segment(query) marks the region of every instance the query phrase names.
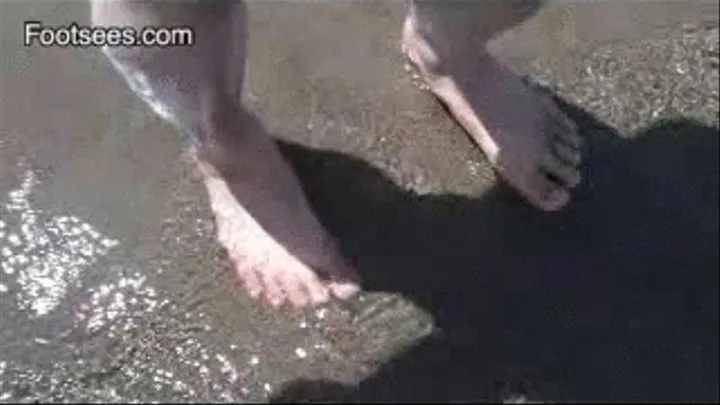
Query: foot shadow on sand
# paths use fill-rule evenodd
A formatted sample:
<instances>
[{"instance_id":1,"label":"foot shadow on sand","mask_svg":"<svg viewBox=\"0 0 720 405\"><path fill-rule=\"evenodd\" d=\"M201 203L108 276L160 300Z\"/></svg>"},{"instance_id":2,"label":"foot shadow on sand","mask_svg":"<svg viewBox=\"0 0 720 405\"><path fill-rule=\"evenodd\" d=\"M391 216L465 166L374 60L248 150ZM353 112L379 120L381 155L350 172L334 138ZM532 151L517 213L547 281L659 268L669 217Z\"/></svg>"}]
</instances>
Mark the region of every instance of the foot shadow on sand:
<instances>
[{"instance_id":1,"label":"foot shadow on sand","mask_svg":"<svg viewBox=\"0 0 720 405\"><path fill-rule=\"evenodd\" d=\"M659 122L633 137L624 139L581 109L562 103L591 142L586 175L590 180L567 211L557 214L540 214L500 187L476 199L449 195L416 196L395 186L378 170L346 156L285 144L281 146L305 183L308 196L324 222L340 238L349 254L355 257L371 291L389 291L404 294L432 314L440 332L386 363L376 374L352 387L326 381L294 381L271 401L368 401L372 402L495 401L502 390L523 391L534 400L581 400L718 401L718 129L683 119Z\"/></svg>"}]
</instances>

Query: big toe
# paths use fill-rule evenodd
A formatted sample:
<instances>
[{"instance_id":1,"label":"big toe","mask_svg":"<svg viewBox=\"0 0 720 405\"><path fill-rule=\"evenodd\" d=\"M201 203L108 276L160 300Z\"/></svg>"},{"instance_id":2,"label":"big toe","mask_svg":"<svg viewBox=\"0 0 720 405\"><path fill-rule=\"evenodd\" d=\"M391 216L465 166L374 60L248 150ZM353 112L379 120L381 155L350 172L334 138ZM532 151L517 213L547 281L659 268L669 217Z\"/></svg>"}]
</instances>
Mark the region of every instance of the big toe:
<instances>
[{"instance_id":1,"label":"big toe","mask_svg":"<svg viewBox=\"0 0 720 405\"><path fill-rule=\"evenodd\" d=\"M357 282L349 281L344 282L336 281L332 281L328 283L328 287L331 292L335 297L343 300L351 298L356 295L361 291L361 287Z\"/></svg>"},{"instance_id":2,"label":"big toe","mask_svg":"<svg viewBox=\"0 0 720 405\"><path fill-rule=\"evenodd\" d=\"M580 183L581 179L579 170L576 167L570 166L551 158L547 158L542 161L537 169L532 173L528 177L523 188L524 193L531 203L542 210L551 212L563 209L572 199L572 189Z\"/></svg>"},{"instance_id":3,"label":"big toe","mask_svg":"<svg viewBox=\"0 0 720 405\"><path fill-rule=\"evenodd\" d=\"M536 193L533 197L533 204L544 211L551 212L558 211L562 209L571 201L572 197L570 191L566 189L558 187L546 187L541 191Z\"/></svg>"},{"instance_id":4,"label":"big toe","mask_svg":"<svg viewBox=\"0 0 720 405\"><path fill-rule=\"evenodd\" d=\"M504 174L507 181L532 205L543 211L558 211L565 207L571 200L571 191L581 181L580 172L577 167L565 163L548 153L543 153L537 163L518 166L513 170L512 166L506 168Z\"/></svg>"},{"instance_id":5,"label":"big toe","mask_svg":"<svg viewBox=\"0 0 720 405\"><path fill-rule=\"evenodd\" d=\"M325 268L321 275L326 281L326 285L334 297L341 299L348 299L354 296L361 291L360 278L358 274L352 266L344 260L338 259L333 265Z\"/></svg>"}]
</instances>

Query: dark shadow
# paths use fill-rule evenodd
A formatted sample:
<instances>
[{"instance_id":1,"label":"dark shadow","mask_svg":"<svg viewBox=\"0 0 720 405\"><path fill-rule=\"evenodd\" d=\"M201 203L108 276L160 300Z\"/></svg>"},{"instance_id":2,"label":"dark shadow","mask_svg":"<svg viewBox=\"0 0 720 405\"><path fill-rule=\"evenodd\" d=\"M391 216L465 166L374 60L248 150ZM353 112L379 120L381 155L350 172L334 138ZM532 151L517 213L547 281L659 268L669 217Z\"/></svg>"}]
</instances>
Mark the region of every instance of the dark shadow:
<instances>
[{"instance_id":1,"label":"dark shadow","mask_svg":"<svg viewBox=\"0 0 720 405\"><path fill-rule=\"evenodd\" d=\"M476 199L450 195L419 197L390 184L380 171L341 154L313 151L286 143L281 146L306 184L306 191L323 221L342 241L349 255L355 258L367 282L367 289L401 293L428 310L434 317L440 332L395 358L355 388L329 382L296 381L273 401L430 401L495 400L517 369L521 379L536 380L535 386L515 386L513 390L532 389L530 396L540 400L589 400L718 401L718 129L683 119L658 123L634 137L626 140L582 110L565 105L590 141L587 185L579 191L576 202L563 213L545 215L525 205L501 187Z\"/></svg>"}]
</instances>

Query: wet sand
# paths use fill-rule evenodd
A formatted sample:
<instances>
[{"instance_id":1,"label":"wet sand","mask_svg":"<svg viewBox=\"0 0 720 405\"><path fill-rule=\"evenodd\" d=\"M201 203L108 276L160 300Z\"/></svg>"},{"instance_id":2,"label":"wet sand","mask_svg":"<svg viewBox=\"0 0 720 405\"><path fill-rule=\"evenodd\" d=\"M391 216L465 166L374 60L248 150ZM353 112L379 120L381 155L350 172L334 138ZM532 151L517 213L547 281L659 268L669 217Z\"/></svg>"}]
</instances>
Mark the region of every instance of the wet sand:
<instances>
[{"instance_id":1,"label":"wet sand","mask_svg":"<svg viewBox=\"0 0 720 405\"><path fill-rule=\"evenodd\" d=\"M247 100L277 137L304 182L307 193L325 223L338 235L368 281L368 292L355 301L301 314L271 312L250 301L234 283L223 253L213 240L213 225L197 174L184 158L178 136L129 92L96 49L23 48L22 21L34 19L49 25L88 21L85 2L0 2L0 254L0 401L258 401L317 398L379 400L481 400L512 393L543 400L582 399L717 400L718 84L717 4L694 2L627 4L612 2L548 6L493 45L525 72L545 77L591 142L587 182L570 211L544 216L527 207L499 185L479 152L430 96L417 88L398 51L400 3L252 3Z\"/></svg>"}]
</instances>

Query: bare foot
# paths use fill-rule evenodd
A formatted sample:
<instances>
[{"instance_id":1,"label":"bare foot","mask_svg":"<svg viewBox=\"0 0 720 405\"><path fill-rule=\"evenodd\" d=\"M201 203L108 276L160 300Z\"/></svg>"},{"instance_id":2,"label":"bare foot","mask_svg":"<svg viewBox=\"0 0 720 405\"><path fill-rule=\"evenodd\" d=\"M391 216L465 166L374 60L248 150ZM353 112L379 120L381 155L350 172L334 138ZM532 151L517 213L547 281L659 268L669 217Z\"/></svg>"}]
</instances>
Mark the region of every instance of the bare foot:
<instances>
[{"instance_id":1,"label":"bare foot","mask_svg":"<svg viewBox=\"0 0 720 405\"><path fill-rule=\"evenodd\" d=\"M448 108L455 118L481 148L502 178L512 186L533 205L543 210L554 211L563 208L571 199L571 190L580 183L581 141L574 124L544 95L526 85L520 76L503 66L488 54L480 50L474 55L454 60L443 59L414 29L412 19L407 19L403 32L403 50L425 79L430 89Z\"/></svg>"},{"instance_id":2,"label":"bare foot","mask_svg":"<svg viewBox=\"0 0 720 405\"><path fill-rule=\"evenodd\" d=\"M319 222L311 210L299 185L289 166L283 161L277 148L266 134L247 135L235 133L241 144L222 147L221 154L230 158L215 159L217 165L211 166L199 159L212 208L216 219L219 241L226 248L240 278L249 294L264 301L273 307L288 305L295 308L311 307L323 304L334 298L345 299L352 297L360 290L358 278L353 268L341 255L334 241ZM239 128L229 128L230 132Z\"/></svg>"}]
</instances>

